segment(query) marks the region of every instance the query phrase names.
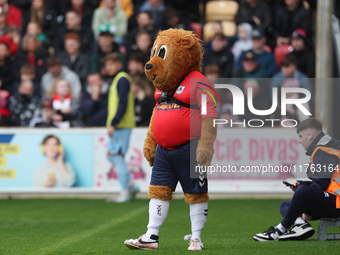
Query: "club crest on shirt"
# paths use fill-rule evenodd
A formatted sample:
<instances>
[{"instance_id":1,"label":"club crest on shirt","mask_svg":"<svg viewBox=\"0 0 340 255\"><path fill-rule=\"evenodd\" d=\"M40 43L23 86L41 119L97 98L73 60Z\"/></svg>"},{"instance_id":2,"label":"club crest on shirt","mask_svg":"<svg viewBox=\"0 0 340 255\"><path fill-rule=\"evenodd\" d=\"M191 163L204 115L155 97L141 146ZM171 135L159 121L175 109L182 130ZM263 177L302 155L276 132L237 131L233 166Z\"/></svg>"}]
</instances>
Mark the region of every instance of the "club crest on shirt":
<instances>
[{"instance_id":1,"label":"club crest on shirt","mask_svg":"<svg viewBox=\"0 0 340 255\"><path fill-rule=\"evenodd\" d=\"M176 94L178 94L178 95L183 93L183 92L185 88L185 86L179 86L177 90L176 89Z\"/></svg>"}]
</instances>

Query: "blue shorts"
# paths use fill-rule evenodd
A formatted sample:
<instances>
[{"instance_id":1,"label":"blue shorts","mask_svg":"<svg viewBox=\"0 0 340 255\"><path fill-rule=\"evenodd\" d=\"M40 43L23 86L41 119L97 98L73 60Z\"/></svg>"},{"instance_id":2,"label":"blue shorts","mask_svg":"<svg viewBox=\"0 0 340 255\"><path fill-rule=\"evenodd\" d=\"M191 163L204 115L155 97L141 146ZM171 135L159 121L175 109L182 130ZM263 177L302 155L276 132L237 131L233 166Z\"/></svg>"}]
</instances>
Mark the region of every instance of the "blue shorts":
<instances>
[{"instance_id":1,"label":"blue shorts","mask_svg":"<svg viewBox=\"0 0 340 255\"><path fill-rule=\"evenodd\" d=\"M123 129L116 129L112 137L109 137L108 146L108 151L110 151L113 155L117 154L121 154L125 155L128 149L129 141L131 133L131 129L130 128L127 128Z\"/></svg>"},{"instance_id":2,"label":"blue shorts","mask_svg":"<svg viewBox=\"0 0 340 255\"><path fill-rule=\"evenodd\" d=\"M165 147L157 146L152 172L151 181L150 185L168 186L175 190L178 182L179 181L181 185L184 192L191 194L207 192L207 180L205 175L204 178L190 178L196 175L191 175L195 170L195 166L197 165L196 158L196 150L198 141L194 141L180 146L172 150L167 150Z\"/></svg>"}]
</instances>

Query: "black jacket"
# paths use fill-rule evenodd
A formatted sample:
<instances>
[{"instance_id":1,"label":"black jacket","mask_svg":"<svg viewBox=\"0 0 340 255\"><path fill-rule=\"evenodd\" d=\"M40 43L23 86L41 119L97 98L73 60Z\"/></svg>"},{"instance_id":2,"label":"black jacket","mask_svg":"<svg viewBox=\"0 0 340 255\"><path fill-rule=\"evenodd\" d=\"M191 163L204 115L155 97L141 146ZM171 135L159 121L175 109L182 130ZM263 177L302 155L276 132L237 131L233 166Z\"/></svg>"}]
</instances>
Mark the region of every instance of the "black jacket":
<instances>
[{"instance_id":1,"label":"black jacket","mask_svg":"<svg viewBox=\"0 0 340 255\"><path fill-rule=\"evenodd\" d=\"M232 53L228 48L224 48L224 49L218 52L211 50L207 50L204 56L203 61L203 70L207 65L212 64L218 65L220 69L220 77L223 78L227 78L232 77L234 58Z\"/></svg>"}]
</instances>

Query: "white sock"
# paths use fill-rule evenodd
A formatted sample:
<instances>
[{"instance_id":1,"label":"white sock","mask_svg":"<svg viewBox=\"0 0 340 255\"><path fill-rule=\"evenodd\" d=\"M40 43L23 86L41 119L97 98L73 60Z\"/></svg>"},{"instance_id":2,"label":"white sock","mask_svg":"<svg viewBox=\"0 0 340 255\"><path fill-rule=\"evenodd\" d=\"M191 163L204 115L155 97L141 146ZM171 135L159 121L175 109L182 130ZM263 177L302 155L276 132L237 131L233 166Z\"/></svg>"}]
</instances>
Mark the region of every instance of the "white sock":
<instances>
[{"instance_id":1,"label":"white sock","mask_svg":"<svg viewBox=\"0 0 340 255\"><path fill-rule=\"evenodd\" d=\"M153 198L150 200L149 207L149 222L147 227L148 229L145 235L149 238L153 235L158 235L160 228L162 225L164 221L167 216L169 208L169 201L165 201L158 199Z\"/></svg>"},{"instance_id":2,"label":"white sock","mask_svg":"<svg viewBox=\"0 0 340 255\"><path fill-rule=\"evenodd\" d=\"M201 233L207 219L208 207L208 202L201 202L203 203L190 204L190 211L191 225L192 235L192 239L196 238L201 241Z\"/></svg>"},{"instance_id":3,"label":"white sock","mask_svg":"<svg viewBox=\"0 0 340 255\"><path fill-rule=\"evenodd\" d=\"M303 224L306 223L302 218L299 218L295 221L294 226L297 225Z\"/></svg>"},{"instance_id":4,"label":"white sock","mask_svg":"<svg viewBox=\"0 0 340 255\"><path fill-rule=\"evenodd\" d=\"M128 189L122 189L120 193L121 196L127 197L129 194L129 193Z\"/></svg>"},{"instance_id":5,"label":"white sock","mask_svg":"<svg viewBox=\"0 0 340 255\"><path fill-rule=\"evenodd\" d=\"M283 227L281 223L277 225L276 228L278 229L283 233L285 233L287 229L284 227Z\"/></svg>"}]
</instances>

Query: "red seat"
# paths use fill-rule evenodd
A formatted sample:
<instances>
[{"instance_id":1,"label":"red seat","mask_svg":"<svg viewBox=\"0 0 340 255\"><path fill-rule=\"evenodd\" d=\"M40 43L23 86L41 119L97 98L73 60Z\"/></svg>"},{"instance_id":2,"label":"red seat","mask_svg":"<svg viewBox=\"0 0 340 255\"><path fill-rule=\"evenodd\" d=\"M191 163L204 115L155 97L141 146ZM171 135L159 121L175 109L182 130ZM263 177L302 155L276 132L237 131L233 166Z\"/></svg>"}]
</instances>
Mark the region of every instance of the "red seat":
<instances>
[{"instance_id":1,"label":"red seat","mask_svg":"<svg viewBox=\"0 0 340 255\"><path fill-rule=\"evenodd\" d=\"M274 55L276 60L277 66L280 66L281 62L285 55L286 55L292 51L293 49L291 45L287 44L288 45L283 45L277 46L274 50Z\"/></svg>"}]
</instances>

